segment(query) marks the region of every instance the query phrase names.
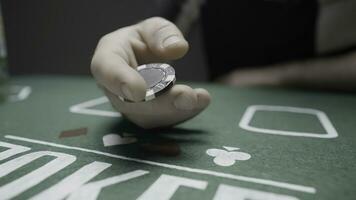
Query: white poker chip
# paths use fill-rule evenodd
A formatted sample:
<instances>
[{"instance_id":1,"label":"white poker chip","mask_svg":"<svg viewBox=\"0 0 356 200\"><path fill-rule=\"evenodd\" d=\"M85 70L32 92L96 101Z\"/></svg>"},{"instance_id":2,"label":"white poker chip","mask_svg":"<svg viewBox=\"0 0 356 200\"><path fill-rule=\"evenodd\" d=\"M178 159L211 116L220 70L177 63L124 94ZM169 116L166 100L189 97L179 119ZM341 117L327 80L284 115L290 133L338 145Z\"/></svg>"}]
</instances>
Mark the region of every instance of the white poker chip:
<instances>
[{"instance_id":1,"label":"white poker chip","mask_svg":"<svg viewBox=\"0 0 356 200\"><path fill-rule=\"evenodd\" d=\"M148 101L153 99L160 95L166 91L168 91L174 84L176 79L175 75L175 71L173 67L168 64L164 63L150 63L152 64L147 64L139 66L136 69L141 76L142 76L145 81L147 86L146 90L146 94L145 101ZM129 101L131 100L124 99L122 99L122 100L131 102Z\"/></svg>"}]
</instances>

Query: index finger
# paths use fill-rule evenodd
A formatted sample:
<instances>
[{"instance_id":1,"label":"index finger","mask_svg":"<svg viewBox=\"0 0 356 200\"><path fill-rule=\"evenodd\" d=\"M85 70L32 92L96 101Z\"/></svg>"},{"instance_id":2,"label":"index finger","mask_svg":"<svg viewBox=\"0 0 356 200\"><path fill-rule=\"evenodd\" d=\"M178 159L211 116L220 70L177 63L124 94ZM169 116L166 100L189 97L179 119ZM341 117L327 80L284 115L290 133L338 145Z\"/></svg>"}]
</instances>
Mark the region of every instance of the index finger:
<instances>
[{"instance_id":1,"label":"index finger","mask_svg":"<svg viewBox=\"0 0 356 200\"><path fill-rule=\"evenodd\" d=\"M146 84L144 80L136 71L131 65L137 65L133 51L131 46L129 43L129 38L123 37L117 37L121 34L115 32L105 36L101 39L99 43L92 59L91 66L91 70L93 75L98 82L100 84L113 93L122 97L129 99L133 101L140 101L145 98L146 90Z\"/></svg>"}]
</instances>

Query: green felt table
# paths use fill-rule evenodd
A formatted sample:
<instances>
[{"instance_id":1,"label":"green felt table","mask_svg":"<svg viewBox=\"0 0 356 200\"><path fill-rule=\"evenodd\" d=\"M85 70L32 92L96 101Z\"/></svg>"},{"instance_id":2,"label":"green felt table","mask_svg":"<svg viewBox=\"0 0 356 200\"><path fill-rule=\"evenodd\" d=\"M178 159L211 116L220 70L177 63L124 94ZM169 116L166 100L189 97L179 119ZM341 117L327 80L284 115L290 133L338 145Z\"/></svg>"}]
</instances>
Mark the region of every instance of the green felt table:
<instances>
[{"instance_id":1,"label":"green felt table","mask_svg":"<svg viewBox=\"0 0 356 200\"><path fill-rule=\"evenodd\" d=\"M297 199L356 199L356 122L356 95L352 94L269 88L236 88L219 85L198 83L188 84L194 87L204 87L212 94L212 104L198 116L171 129L155 130L146 131L135 126L123 118L113 110L91 77L53 76L25 76L12 78L11 85L17 89L7 102L0 104L0 199L26 199L31 197L35 199L222 199L249 199L253 200L270 199L284 200ZM61 132L87 128L86 134L62 137ZM110 144L102 142L105 137L109 139Z\"/></svg>"}]
</instances>

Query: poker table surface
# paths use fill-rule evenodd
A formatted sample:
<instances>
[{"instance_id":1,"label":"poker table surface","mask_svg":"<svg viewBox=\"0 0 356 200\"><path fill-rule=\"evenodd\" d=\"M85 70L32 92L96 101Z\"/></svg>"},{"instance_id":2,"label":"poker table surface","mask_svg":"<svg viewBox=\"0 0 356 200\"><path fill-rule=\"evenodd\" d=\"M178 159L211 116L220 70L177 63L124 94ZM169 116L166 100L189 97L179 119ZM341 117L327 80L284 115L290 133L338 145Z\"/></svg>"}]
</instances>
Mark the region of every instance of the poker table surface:
<instances>
[{"instance_id":1,"label":"poker table surface","mask_svg":"<svg viewBox=\"0 0 356 200\"><path fill-rule=\"evenodd\" d=\"M211 93L212 101L208 108L194 118L171 128L147 130L142 129L129 122L112 108L92 78L88 76L60 76L35 75L11 77L11 94L6 102L0 104L0 199L192 199L248 199L252 200L271 199L281 200L302 199L356 199L356 95L351 93L319 91L307 91L298 89L251 87L228 87L223 85L204 83L185 83L193 87L203 87Z\"/></svg>"}]
</instances>

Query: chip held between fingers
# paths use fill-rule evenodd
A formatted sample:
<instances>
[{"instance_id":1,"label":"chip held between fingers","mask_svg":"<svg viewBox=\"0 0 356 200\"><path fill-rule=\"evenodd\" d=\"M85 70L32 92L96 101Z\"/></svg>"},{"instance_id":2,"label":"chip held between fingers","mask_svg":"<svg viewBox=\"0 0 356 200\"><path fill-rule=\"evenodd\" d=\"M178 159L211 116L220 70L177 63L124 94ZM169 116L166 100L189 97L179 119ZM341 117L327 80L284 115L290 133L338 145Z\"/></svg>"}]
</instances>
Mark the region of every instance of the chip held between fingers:
<instances>
[{"instance_id":1,"label":"chip held between fingers","mask_svg":"<svg viewBox=\"0 0 356 200\"><path fill-rule=\"evenodd\" d=\"M176 79L175 75L175 71L173 67L168 64L164 63L153 63L149 64L139 65L136 69L139 75L143 78L146 83L146 93L145 98L140 101L149 101L156 98L156 97L169 90L174 84ZM123 101L132 102L130 98L125 98L130 96L130 91L126 91L127 88L123 88L123 93L129 93L120 99Z\"/></svg>"}]
</instances>

